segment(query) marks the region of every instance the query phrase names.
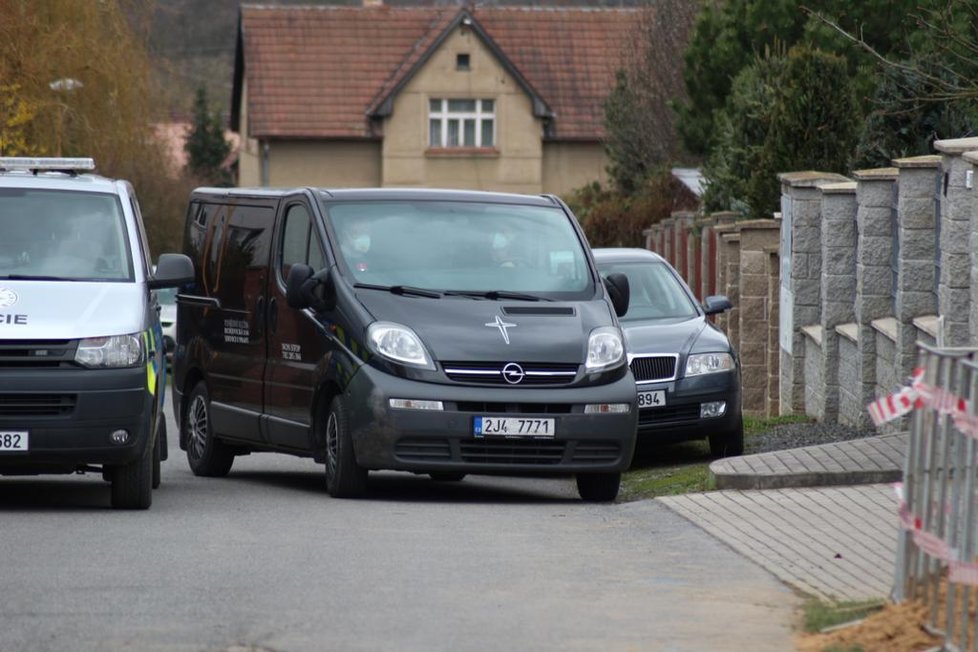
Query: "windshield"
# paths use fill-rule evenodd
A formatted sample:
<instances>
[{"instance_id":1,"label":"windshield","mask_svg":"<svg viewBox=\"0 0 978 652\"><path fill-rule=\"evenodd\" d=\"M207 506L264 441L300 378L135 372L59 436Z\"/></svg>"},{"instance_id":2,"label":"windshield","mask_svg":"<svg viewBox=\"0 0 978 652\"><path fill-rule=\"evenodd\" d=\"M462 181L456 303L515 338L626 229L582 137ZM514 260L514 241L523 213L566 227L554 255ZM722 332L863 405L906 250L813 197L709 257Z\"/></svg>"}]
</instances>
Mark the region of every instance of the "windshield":
<instances>
[{"instance_id":1,"label":"windshield","mask_svg":"<svg viewBox=\"0 0 978 652\"><path fill-rule=\"evenodd\" d=\"M557 299L581 298L594 292L585 254L570 218L559 208L537 207L475 202L405 201L377 201L326 204L325 208L343 266L357 283L384 286L400 286L444 292L515 292Z\"/></svg>"},{"instance_id":2,"label":"windshield","mask_svg":"<svg viewBox=\"0 0 978 652\"><path fill-rule=\"evenodd\" d=\"M122 209L115 195L109 194L43 190L0 189L0 278L40 278L45 279L127 281L133 278Z\"/></svg>"},{"instance_id":3,"label":"windshield","mask_svg":"<svg viewBox=\"0 0 978 652\"><path fill-rule=\"evenodd\" d=\"M666 264L661 262L622 262L618 263L598 263L599 271L604 275L617 272L626 275L629 281L630 299L627 314L620 318L621 322L663 319L691 318L698 315L698 311L677 278Z\"/></svg>"}]
</instances>

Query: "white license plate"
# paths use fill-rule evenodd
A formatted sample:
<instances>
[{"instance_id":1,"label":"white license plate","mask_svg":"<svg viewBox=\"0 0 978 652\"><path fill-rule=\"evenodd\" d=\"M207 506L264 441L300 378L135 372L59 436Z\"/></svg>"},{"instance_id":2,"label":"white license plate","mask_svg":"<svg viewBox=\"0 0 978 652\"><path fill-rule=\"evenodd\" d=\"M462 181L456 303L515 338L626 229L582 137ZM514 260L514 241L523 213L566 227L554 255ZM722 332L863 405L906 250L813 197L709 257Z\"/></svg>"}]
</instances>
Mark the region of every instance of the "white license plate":
<instances>
[{"instance_id":1,"label":"white license plate","mask_svg":"<svg viewBox=\"0 0 978 652\"><path fill-rule=\"evenodd\" d=\"M652 391L638 392L638 408L649 408L662 407L666 405L666 401L665 390L656 390Z\"/></svg>"},{"instance_id":2,"label":"white license plate","mask_svg":"<svg viewBox=\"0 0 978 652\"><path fill-rule=\"evenodd\" d=\"M474 435L478 437L497 436L508 437L518 437L522 436L551 438L555 436L555 419L549 418L542 419L536 418L509 417L505 418L493 417L474 417Z\"/></svg>"},{"instance_id":3,"label":"white license plate","mask_svg":"<svg viewBox=\"0 0 978 652\"><path fill-rule=\"evenodd\" d=\"M29 451L29 436L27 431L0 431L0 453L7 452Z\"/></svg>"}]
</instances>

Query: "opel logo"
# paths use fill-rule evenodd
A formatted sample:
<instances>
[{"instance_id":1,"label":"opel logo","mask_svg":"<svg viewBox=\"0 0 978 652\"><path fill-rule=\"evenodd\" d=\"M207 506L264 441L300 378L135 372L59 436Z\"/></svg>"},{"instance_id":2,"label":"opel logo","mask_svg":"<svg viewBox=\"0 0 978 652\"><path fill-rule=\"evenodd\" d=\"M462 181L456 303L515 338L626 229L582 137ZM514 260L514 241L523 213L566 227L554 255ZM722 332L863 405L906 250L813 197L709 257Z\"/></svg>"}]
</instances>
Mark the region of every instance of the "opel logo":
<instances>
[{"instance_id":1,"label":"opel logo","mask_svg":"<svg viewBox=\"0 0 978 652\"><path fill-rule=\"evenodd\" d=\"M506 382L513 385L518 384L522 381L525 375L524 371L520 365L516 363L507 363L502 370L502 374Z\"/></svg>"},{"instance_id":2,"label":"opel logo","mask_svg":"<svg viewBox=\"0 0 978 652\"><path fill-rule=\"evenodd\" d=\"M0 287L0 308L7 308L12 306L18 301L18 295L14 291L7 288Z\"/></svg>"}]
</instances>

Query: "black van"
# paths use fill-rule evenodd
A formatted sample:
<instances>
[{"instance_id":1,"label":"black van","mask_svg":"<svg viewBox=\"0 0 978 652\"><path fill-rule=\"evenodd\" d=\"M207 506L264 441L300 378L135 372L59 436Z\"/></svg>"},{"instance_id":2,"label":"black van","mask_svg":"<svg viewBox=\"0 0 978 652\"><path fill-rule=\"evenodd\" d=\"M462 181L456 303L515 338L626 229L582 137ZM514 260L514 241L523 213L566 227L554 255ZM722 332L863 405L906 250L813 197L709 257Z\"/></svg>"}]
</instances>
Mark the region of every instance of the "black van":
<instances>
[{"instance_id":1,"label":"black van","mask_svg":"<svg viewBox=\"0 0 978 652\"><path fill-rule=\"evenodd\" d=\"M439 481L458 481L467 474L574 473L582 499L608 502L617 496L621 473L631 463L636 433L636 393L616 315L628 310L628 280L617 274L602 282L582 232L567 206L556 197L445 190L348 189L198 189L191 195L183 248L195 263L196 280L178 294L177 342L173 360L174 409L191 469L199 476L227 475L236 455L263 450L307 456L325 464L326 487L333 497L354 497L366 491L368 470L393 469L427 474Z\"/></svg>"}]
</instances>

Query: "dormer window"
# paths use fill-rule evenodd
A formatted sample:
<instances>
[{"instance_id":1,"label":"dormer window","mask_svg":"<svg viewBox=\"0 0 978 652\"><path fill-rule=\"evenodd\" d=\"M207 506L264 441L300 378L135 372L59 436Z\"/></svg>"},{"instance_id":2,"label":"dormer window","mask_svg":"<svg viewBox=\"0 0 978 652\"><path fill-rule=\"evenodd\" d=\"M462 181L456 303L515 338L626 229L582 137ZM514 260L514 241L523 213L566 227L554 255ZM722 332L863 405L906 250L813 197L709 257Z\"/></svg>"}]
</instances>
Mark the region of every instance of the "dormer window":
<instances>
[{"instance_id":1,"label":"dormer window","mask_svg":"<svg viewBox=\"0 0 978 652\"><path fill-rule=\"evenodd\" d=\"M456 55L456 69L460 71L470 71L470 55L467 53L460 53Z\"/></svg>"},{"instance_id":2,"label":"dormer window","mask_svg":"<svg viewBox=\"0 0 978 652\"><path fill-rule=\"evenodd\" d=\"M429 106L429 146L435 148L467 147L472 148L490 148L495 146L494 131L495 126L494 99L431 99Z\"/></svg>"}]
</instances>

